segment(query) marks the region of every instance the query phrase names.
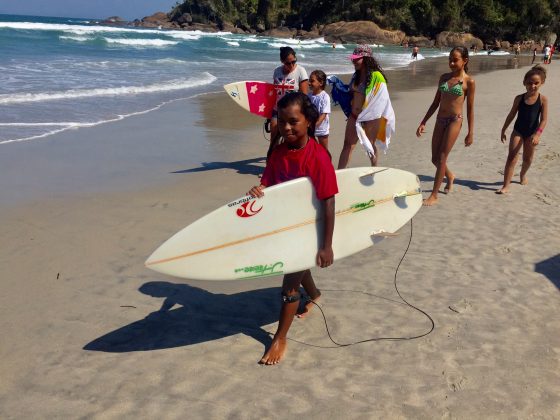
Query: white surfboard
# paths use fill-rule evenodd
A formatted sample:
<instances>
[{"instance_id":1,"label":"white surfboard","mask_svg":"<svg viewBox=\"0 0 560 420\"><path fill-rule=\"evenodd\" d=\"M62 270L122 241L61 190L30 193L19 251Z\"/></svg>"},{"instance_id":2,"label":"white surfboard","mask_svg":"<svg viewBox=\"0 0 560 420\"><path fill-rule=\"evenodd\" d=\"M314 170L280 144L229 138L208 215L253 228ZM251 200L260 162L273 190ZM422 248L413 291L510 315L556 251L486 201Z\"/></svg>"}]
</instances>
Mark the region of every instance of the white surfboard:
<instances>
[{"instance_id":1,"label":"white surfboard","mask_svg":"<svg viewBox=\"0 0 560 420\"><path fill-rule=\"evenodd\" d=\"M277 275L300 271L316 266L316 257L319 245L322 241L322 203L317 199L309 177L294 180L264 189L265 196L259 199L243 196L219 208L184 228L160 246L148 259L145 264L149 268L164 274L198 280L236 280ZM333 246L335 260L343 258L366 248L397 231L412 218L422 205L422 199L419 180L415 174L398 169L362 167L336 171L339 193L335 196L336 212Z\"/></svg>"}]
</instances>

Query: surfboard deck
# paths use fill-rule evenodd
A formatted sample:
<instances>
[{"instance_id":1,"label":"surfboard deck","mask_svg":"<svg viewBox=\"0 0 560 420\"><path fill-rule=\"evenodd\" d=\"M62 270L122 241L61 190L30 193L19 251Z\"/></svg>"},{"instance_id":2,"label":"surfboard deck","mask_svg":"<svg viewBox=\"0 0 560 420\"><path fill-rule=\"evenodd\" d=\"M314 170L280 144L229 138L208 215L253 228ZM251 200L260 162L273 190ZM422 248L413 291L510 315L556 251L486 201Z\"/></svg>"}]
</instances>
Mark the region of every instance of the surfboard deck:
<instances>
[{"instance_id":1,"label":"surfboard deck","mask_svg":"<svg viewBox=\"0 0 560 420\"><path fill-rule=\"evenodd\" d=\"M301 178L266 188L261 199L244 196L230 202L194 222L177 233L161 245L146 261L146 267L164 274L198 280L236 280L263 277L300 271L316 266L316 256L323 237L322 203L317 199L310 178ZM419 178L414 174L400 169L363 167L345 169L336 171L339 192L335 197L335 225L333 237L333 248L335 261L353 254L373 245L398 230L412 218L422 205L422 199Z\"/></svg>"},{"instance_id":2,"label":"surfboard deck","mask_svg":"<svg viewBox=\"0 0 560 420\"><path fill-rule=\"evenodd\" d=\"M224 85L224 88L231 99L244 109L256 115L266 118L271 118L273 109L276 103L277 91L274 84L260 81L241 81Z\"/></svg>"}]
</instances>

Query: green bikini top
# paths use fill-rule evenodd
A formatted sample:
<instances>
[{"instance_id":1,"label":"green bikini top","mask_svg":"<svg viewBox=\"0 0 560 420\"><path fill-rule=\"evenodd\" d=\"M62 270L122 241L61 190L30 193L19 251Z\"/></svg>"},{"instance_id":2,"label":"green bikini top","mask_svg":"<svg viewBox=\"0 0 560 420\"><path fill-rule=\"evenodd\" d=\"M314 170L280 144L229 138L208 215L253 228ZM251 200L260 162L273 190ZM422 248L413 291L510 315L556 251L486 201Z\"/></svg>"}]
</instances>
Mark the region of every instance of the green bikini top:
<instances>
[{"instance_id":1,"label":"green bikini top","mask_svg":"<svg viewBox=\"0 0 560 420\"><path fill-rule=\"evenodd\" d=\"M442 93L446 93L458 96L462 96L463 94L463 81L461 80L454 85L450 88L447 81L443 82L439 87L439 89Z\"/></svg>"}]
</instances>

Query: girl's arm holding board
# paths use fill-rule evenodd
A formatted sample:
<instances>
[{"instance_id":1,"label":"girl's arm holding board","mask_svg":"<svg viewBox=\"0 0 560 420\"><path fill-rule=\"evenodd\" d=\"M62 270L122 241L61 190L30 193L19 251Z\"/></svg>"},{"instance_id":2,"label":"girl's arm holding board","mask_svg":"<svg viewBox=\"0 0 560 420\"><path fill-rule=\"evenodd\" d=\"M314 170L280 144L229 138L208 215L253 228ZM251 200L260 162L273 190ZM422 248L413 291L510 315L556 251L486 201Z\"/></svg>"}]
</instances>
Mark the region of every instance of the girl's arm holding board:
<instances>
[{"instance_id":1,"label":"girl's arm holding board","mask_svg":"<svg viewBox=\"0 0 560 420\"><path fill-rule=\"evenodd\" d=\"M334 257L332 246L332 242L335 218L335 197L331 196L323 201L324 221L323 229L324 233L323 245L319 250L317 254L317 265L324 268L332 265Z\"/></svg>"}]
</instances>

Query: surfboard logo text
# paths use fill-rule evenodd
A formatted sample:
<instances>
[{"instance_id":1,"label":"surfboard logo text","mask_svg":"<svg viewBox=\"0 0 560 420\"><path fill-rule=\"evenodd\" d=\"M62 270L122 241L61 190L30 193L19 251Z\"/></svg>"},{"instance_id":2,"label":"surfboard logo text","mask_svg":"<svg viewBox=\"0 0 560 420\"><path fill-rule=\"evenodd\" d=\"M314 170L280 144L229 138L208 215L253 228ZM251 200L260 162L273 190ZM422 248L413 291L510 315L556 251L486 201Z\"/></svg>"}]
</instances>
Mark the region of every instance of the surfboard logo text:
<instances>
[{"instance_id":1,"label":"surfboard logo text","mask_svg":"<svg viewBox=\"0 0 560 420\"><path fill-rule=\"evenodd\" d=\"M240 99L240 96L239 91L237 87L235 87L235 91L230 91L230 96L235 99Z\"/></svg>"},{"instance_id":2,"label":"surfboard logo text","mask_svg":"<svg viewBox=\"0 0 560 420\"><path fill-rule=\"evenodd\" d=\"M254 216L255 215L261 211L263 207L259 207L261 208L255 209L256 200L251 201L247 202L241 204L241 205L236 211L237 216L245 218Z\"/></svg>"},{"instance_id":3,"label":"surfboard logo text","mask_svg":"<svg viewBox=\"0 0 560 420\"><path fill-rule=\"evenodd\" d=\"M258 265L234 269L235 274L240 273L249 274L239 278L248 278L265 276L281 274L284 263L279 261L273 264Z\"/></svg>"},{"instance_id":4,"label":"surfboard logo text","mask_svg":"<svg viewBox=\"0 0 560 420\"><path fill-rule=\"evenodd\" d=\"M350 208L351 209L355 212L364 210L375 206L376 204L375 200L371 199L373 200L367 201L369 202L358 203L351 205Z\"/></svg>"}]
</instances>

